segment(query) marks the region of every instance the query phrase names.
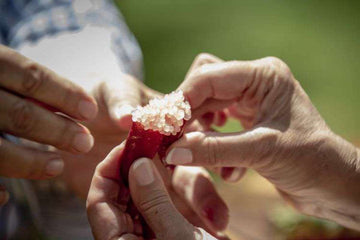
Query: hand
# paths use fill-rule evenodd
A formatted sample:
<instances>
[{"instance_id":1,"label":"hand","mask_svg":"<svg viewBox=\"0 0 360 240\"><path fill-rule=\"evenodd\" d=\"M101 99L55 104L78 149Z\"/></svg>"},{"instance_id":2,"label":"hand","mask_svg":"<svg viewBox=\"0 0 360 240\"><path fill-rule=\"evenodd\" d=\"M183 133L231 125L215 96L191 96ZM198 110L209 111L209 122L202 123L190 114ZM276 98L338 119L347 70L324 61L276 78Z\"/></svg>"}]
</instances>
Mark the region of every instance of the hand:
<instances>
[{"instance_id":1,"label":"hand","mask_svg":"<svg viewBox=\"0 0 360 240\"><path fill-rule=\"evenodd\" d=\"M79 87L48 69L30 60L10 49L0 45L0 131L41 143L52 145L60 149L74 153L81 153L89 151L93 144L93 139L88 129L82 125L68 118L54 113L48 109L65 114L75 119L82 120L89 120L95 117L97 113L97 106L95 100L89 96ZM6 177L36 179L46 179L57 175L62 172L64 164L59 155L55 153L37 150L20 146L0 138L0 175ZM9 196L1 186L0 193L0 205L5 203Z\"/></svg>"},{"instance_id":2,"label":"hand","mask_svg":"<svg viewBox=\"0 0 360 240\"><path fill-rule=\"evenodd\" d=\"M359 151L352 145L334 134L328 127L300 85L295 79L287 65L277 58L270 57L252 61L236 61L205 64L189 75L180 87L189 101L195 116L200 116L205 112L211 111L224 110L241 122L246 131L236 133L194 132L186 134L177 142L170 147L166 160L170 164L199 165L204 166L231 167L235 166L253 168L275 185L283 197L299 210L304 213L333 220L352 228L360 229L360 189L357 185L360 181L360 168Z\"/></svg>"},{"instance_id":3,"label":"hand","mask_svg":"<svg viewBox=\"0 0 360 240\"><path fill-rule=\"evenodd\" d=\"M220 109L208 109L203 111L197 112L197 116L193 111L193 116L191 125L186 127L185 130L186 132L199 131L210 131L213 124L222 127L226 122L229 114L226 110ZM243 167L207 167L211 170L218 174L224 180L230 182L235 182L241 179L244 175L247 169ZM206 64L220 63L225 62L217 57L212 55L203 53L198 55L194 60L188 71L185 78L186 78L200 69L200 67Z\"/></svg>"},{"instance_id":4,"label":"hand","mask_svg":"<svg viewBox=\"0 0 360 240\"><path fill-rule=\"evenodd\" d=\"M155 233L158 239L212 239L208 233L201 229L195 227L186 220L183 215L191 222L204 227L209 226L199 210L204 208L207 205L219 209L224 209L225 205L217 194L207 174L198 168L193 168L180 167L175 170L172 180L163 182L161 175L163 178L164 171L158 168L163 165L157 160L156 168L151 160L143 158L135 162L130 169L129 177L130 189L132 198L135 204L149 225ZM120 205L117 201L118 194L121 190L119 184L120 178L117 166L117 161L122 153L124 143L111 151L111 152L97 167L91 185L87 201L87 209L89 221L95 238L100 240L117 239L141 239L134 235L142 236L141 226L135 224L129 215L124 212L126 206ZM215 213L216 218L224 219L225 218ZM226 225L226 221L222 223L222 229Z\"/></svg>"},{"instance_id":5,"label":"hand","mask_svg":"<svg viewBox=\"0 0 360 240\"><path fill-rule=\"evenodd\" d=\"M83 124L90 130L94 137L94 147L87 154L76 155L66 152L59 152L65 162L64 170L62 175L62 179L73 192L82 199L86 199L93 174L95 168L100 161L104 159L107 154L113 148L126 138L129 129L132 124L131 112L136 106L147 104L150 99L161 96L162 94L149 88L143 83L131 76L114 69L110 75L106 73L102 74L95 72L90 74L85 78L76 78L77 84L84 86L91 81L91 87L87 86L88 91L93 95L97 102L99 110L96 118ZM207 126L195 122L187 130L204 130Z\"/></svg>"},{"instance_id":6,"label":"hand","mask_svg":"<svg viewBox=\"0 0 360 240\"><path fill-rule=\"evenodd\" d=\"M147 87L141 82L129 75L118 72L117 75L109 76L100 76L100 74L95 74L91 76L90 81L96 81L91 92L97 102L99 110L96 118L91 121L84 123L86 127L90 130L94 137L94 147L87 154L76 155L66 152L59 152L66 163L61 178L74 193L83 199L86 199L93 174L95 169L99 162L103 160L112 149L125 139L132 122L130 113L133 107L146 104L150 98L160 94ZM78 81L78 84L85 84Z\"/></svg>"}]
</instances>

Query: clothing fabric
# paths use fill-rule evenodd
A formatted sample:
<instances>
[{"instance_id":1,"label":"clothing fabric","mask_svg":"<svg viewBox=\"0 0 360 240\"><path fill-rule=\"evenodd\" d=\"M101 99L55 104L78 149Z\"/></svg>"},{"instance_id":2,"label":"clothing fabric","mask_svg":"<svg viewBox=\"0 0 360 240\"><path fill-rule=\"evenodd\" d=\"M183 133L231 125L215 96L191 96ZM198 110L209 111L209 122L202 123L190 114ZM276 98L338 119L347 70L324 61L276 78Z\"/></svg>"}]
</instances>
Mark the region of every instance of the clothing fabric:
<instances>
[{"instance_id":1,"label":"clothing fabric","mask_svg":"<svg viewBox=\"0 0 360 240\"><path fill-rule=\"evenodd\" d=\"M113 2L108 0L0 0L0 43L19 50L23 45L35 44L45 38L71 33L84 31L87 26L102 27L111 30L111 43L109 47L116 57L121 71L136 76L138 80L142 78L142 58L141 51L135 38L128 28L123 17ZM91 230L87 221L84 202L71 194L61 182L55 180L43 181L31 181L0 178L0 183L5 184L11 195L10 202L0 209L0 239L92 239ZM19 143L16 137L0 134L0 137Z\"/></svg>"},{"instance_id":2,"label":"clothing fabric","mask_svg":"<svg viewBox=\"0 0 360 240\"><path fill-rule=\"evenodd\" d=\"M110 26L113 35L111 48L118 58L119 63L125 72L141 78L142 64L142 60L141 51L134 36L129 30L123 17L112 0L7 0L0 0L0 43L16 49L26 42L35 42L46 36L53 35L68 31L81 31L86 25L92 25L109 28Z\"/></svg>"}]
</instances>

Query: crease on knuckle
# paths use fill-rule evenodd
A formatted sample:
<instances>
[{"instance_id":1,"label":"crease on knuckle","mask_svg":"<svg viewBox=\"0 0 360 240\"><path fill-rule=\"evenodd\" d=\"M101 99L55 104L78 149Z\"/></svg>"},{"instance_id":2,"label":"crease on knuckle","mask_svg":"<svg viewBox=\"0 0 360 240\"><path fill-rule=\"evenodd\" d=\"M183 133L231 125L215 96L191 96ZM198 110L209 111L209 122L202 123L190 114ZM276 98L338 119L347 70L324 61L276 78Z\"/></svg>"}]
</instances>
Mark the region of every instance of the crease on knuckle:
<instances>
[{"instance_id":1,"label":"crease on knuckle","mask_svg":"<svg viewBox=\"0 0 360 240\"><path fill-rule=\"evenodd\" d=\"M253 145L258 147L255 147L254 148L254 152L256 148L258 148L256 151L256 155L252 158L250 162L250 166L255 166L259 169L273 169L276 164L277 157L279 150L277 146L278 144L280 134L276 131L270 131L265 134L265 135L254 141Z\"/></svg>"},{"instance_id":2,"label":"crease on knuckle","mask_svg":"<svg viewBox=\"0 0 360 240\"><path fill-rule=\"evenodd\" d=\"M144 214L147 215L158 214L159 211L161 211L161 207L168 203L169 200L167 195L163 192L161 190L157 190L155 191L154 191L147 197L143 199L139 202L139 207Z\"/></svg>"},{"instance_id":3,"label":"crease on knuckle","mask_svg":"<svg viewBox=\"0 0 360 240\"><path fill-rule=\"evenodd\" d=\"M11 131L24 134L27 133L27 134L31 133L35 126L36 122L35 116L33 113L33 106L25 101L21 100L22 101L17 101L13 106L10 112L11 127Z\"/></svg>"},{"instance_id":4,"label":"crease on knuckle","mask_svg":"<svg viewBox=\"0 0 360 240\"><path fill-rule=\"evenodd\" d=\"M219 162L219 157L220 145L217 137L215 136L208 136L204 139L204 143L206 147L207 153L206 160L207 158L207 164L210 166L217 166L217 165Z\"/></svg>"},{"instance_id":5,"label":"crease on knuckle","mask_svg":"<svg viewBox=\"0 0 360 240\"><path fill-rule=\"evenodd\" d=\"M48 81L49 76L47 72L44 70L42 66L34 62L30 61L25 65L24 70L24 75L22 85L22 90L23 90L25 94L33 95L42 87L40 86L44 84L44 82Z\"/></svg>"}]
</instances>

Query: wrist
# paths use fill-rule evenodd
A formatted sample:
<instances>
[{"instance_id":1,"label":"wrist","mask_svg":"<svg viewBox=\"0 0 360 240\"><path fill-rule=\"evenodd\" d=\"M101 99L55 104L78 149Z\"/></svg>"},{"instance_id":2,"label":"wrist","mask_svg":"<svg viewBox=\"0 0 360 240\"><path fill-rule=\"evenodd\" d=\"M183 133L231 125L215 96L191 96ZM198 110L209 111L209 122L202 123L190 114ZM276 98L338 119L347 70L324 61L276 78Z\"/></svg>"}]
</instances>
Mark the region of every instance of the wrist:
<instances>
[{"instance_id":1,"label":"wrist","mask_svg":"<svg viewBox=\"0 0 360 240\"><path fill-rule=\"evenodd\" d=\"M309 204L304 208L304 212L311 215L335 221L342 225L359 230L360 228L360 189L358 185L360 182L360 155L359 150L353 145L342 138L335 134L331 133L326 139L323 147L319 148L319 154L322 166L322 170L317 178L319 179L318 186L315 187L316 191Z\"/></svg>"}]
</instances>

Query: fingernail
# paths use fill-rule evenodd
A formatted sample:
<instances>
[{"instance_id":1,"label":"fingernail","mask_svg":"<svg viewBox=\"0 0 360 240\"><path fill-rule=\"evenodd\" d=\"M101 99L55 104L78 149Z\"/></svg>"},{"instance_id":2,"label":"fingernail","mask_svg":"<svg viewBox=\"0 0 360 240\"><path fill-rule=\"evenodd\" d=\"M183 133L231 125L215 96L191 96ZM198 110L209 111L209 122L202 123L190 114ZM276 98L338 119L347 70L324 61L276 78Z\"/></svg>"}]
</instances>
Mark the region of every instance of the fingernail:
<instances>
[{"instance_id":1,"label":"fingernail","mask_svg":"<svg viewBox=\"0 0 360 240\"><path fill-rule=\"evenodd\" d=\"M193 160L192 152L188 149L184 148L173 148L169 153L166 158L166 162L169 164L174 164L174 165L191 163Z\"/></svg>"},{"instance_id":2,"label":"fingernail","mask_svg":"<svg viewBox=\"0 0 360 240\"><path fill-rule=\"evenodd\" d=\"M85 100L81 100L78 106L79 114L80 112L81 116L87 119L92 119L96 116L97 112L97 108L95 104L92 102Z\"/></svg>"},{"instance_id":3,"label":"fingernail","mask_svg":"<svg viewBox=\"0 0 360 240\"><path fill-rule=\"evenodd\" d=\"M6 191L0 191L0 205L7 203L10 197L9 193Z\"/></svg>"},{"instance_id":4,"label":"fingernail","mask_svg":"<svg viewBox=\"0 0 360 240\"><path fill-rule=\"evenodd\" d=\"M241 168L227 167L222 167L221 170L221 177L225 180L229 182L235 182L239 180L245 172L245 169Z\"/></svg>"},{"instance_id":5,"label":"fingernail","mask_svg":"<svg viewBox=\"0 0 360 240\"><path fill-rule=\"evenodd\" d=\"M55 176L61 173L64 167L64 162L60 159L56 159L49 161L49 163L47 165L45 170L47 175L51 176Z\"/></svg>"},{"instance_id":6,"label":"fingernail","mask_svg":"<svg viewBox=\"0 0 360 240\"><path fill-rule=\"evenodd\" d=\"M85 152L83 153L90 151L90 150L93 146L94 142L94 139L92 135L85 133L78 133L75 137L73 142L73 146L76 150L80 152Z\"/></svg>"},{"instance_id":7,"label":"fingernail","mask_svg":"<svg viewBox=\"0 0 360 240\"><path fill-rule=\"evenodd\" d=\"M131 114L134 109L133 107L128 104L124 104L126 105L122 105L116 108L114 112L116 118L119 119L127 115L131 115Z\"/></svg>"},{"instance_id":8,"label":"fingernail","mask_svg":"<svg viewBox=\"0 0 360 240\"><path fill-rule=\"evenodd\" d=\"M142 159L137 160L133 165L134 172L136 181L137 181L139 185L144 186L151 184L154 180L154 175L149 160L145 158L140 158Z\"/></svg>"},{"instance_id":9,"label":"fingernail","mask_svg":"<svg viewBox=\"0 0 360 240\"><path fill-rule=\"evenodd\" d=\"M244 173L244 171L246 170L242 169L235 168L232 172L231 174L226 180L230 182L236 182L241 178Z\"/></svg>"}]
</instances>

